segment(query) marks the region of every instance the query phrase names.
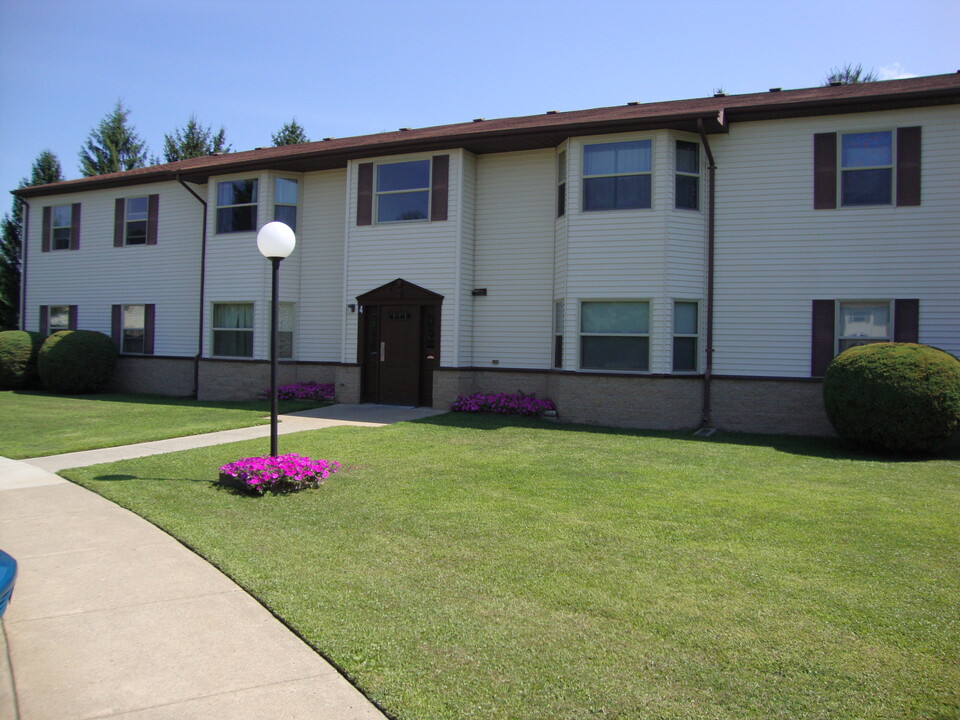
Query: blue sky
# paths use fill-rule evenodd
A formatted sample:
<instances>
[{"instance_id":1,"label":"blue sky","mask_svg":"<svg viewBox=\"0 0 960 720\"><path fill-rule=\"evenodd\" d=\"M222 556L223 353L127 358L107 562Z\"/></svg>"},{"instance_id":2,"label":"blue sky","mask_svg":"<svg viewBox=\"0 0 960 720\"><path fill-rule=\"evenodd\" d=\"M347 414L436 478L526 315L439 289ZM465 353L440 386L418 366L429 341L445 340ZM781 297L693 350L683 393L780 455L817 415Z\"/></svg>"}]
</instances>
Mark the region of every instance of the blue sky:
<instances>
[{"instance_id":1,"label":"blue sky","mask_svg":"<svg viewBox=\"0 0 960 720\"><path fill-rule=\"evenodd\" d=\"M203 124L224 125L234 151L269 145L271 134L294 115L313 139L489 118L710 95L716 87L735 93L816 86L831 68L852 61L882 74L883 78L950 73L960 70L960 1L950 0L885 1L831 0L740 2L548 1L369 0L298 2L283 0L0 0L0 189L13 189L41 150L50 149L59 157L68 178L79 177L77 154L89 132L120 98L132 110L130 120L155 155L161 156L163 137L195 113Z\"/></svg>"}]
</instances>

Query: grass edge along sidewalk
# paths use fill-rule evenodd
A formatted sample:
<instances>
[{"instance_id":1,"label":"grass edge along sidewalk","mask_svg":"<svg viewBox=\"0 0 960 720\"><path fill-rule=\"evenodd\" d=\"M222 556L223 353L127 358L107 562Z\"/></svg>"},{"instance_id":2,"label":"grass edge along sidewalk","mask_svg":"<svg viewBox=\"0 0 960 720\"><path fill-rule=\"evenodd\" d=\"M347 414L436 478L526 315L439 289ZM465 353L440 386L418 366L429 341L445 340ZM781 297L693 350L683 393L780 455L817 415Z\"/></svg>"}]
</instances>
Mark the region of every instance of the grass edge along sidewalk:
<instances>
[{"instance_id":1,"label":"grass edge along sidewalk","mask_svg":"<svg viewBox=\"0 0 960 720\"><path fill-rule=\"evenodd\" d=\"M67 471L63 474L148 518L224 570L338 666L375 702L397 718L519 717L568 719L587 717L733 718L960 718L960 463L956 458L928 460L889 459L848 451L837 440L727 435L704 442L685 434L622 431L491 417L448 415L378 429L335 428L286 436L284 450L343 462L344 469L318 490L287 496L243 497L211 484L219 465L262 451L261 443L242 443Z\"/></svg>"}]
</instances>

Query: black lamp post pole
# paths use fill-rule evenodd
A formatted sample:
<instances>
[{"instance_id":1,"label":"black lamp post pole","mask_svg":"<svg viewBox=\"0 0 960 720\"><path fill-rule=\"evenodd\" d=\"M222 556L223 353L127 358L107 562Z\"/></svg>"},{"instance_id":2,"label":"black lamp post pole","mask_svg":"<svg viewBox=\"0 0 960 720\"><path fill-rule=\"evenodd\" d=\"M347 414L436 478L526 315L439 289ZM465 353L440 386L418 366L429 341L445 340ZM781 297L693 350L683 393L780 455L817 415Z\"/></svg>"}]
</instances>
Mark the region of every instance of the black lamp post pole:
<instances>
[{"instance_id":1,"label":"black lamp post pole","mask_svg":"<svg viewBox=\"0 0 960 720\"><path fill-rule=\"evenodd\" d=\"M278 386L277 382L278 368L278 332L279 314L278 287L279 267L282 257L271 257L272 269L271 335L271 347L270 351L271 359L270 381L271 393L271 415L270 456L275 458L278 453L277 431L278 419Z\"/></svg>"}]
</instances>

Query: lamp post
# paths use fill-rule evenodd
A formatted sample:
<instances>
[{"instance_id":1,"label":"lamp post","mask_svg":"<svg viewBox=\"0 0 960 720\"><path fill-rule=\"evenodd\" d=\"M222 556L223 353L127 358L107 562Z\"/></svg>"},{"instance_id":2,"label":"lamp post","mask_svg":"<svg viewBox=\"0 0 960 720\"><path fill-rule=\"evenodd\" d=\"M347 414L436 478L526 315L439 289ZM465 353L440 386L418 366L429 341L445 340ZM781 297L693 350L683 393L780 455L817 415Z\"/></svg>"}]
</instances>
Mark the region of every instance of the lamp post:
<instances>
[{"instance_id":1,"label":"lamp post","mask_svg":"<svg viewBox=\"0 0 960 720\"><path fill-rule=\"evenodd\" d=\"M279 307L278 279L280 262L292 253L296 244L295 232L287 225L278 221L272 221L263 226L257 234L257 246L262 255L272 262L271 336L270 353L271 362L270 381L271 403L271 441L270 457L277 457L278 390L277 381L278 357L278 335Z\"/></svg>"}]
</instances>

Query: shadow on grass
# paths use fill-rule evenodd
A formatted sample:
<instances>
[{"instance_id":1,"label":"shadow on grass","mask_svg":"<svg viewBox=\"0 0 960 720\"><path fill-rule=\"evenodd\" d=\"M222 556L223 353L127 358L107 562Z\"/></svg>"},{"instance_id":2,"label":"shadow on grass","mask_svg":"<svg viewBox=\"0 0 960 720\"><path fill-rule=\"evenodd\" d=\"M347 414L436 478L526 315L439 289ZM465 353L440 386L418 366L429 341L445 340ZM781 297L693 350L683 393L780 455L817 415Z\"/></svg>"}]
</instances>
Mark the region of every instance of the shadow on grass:
<instances>
[{"instance_id":1,"label":"shadow on grass","mask_svg":"<svg viewBox=\"0 0 960 720\"><path fill-rule=\"evenodd\" d=\"M710 437L701 437L694 435L695 430L673 431L646 430L577 424L556 423L536 418L451 412L446 414L408 421L415 424L493 431L506 428L525 427L546 431L588 433L644 438L658 438L678 440L691 443L691 451L695 451L694 445L703 443L764 447L788 454L815 457L824 459L875 462L925 462L937 460L960 460L960 443L956 436L936 453L927 455L885 454L857 447L839 438L833 437L752 434L718 431Z\"/></svg>"},{"instance_id":2,"label":"shadow on grass","mask_svg":"<svg viewBox=\"0 0 960 720\"><path fill-rule=\"evenodd\" d=\"M219 401L199 400L189 397L180 397L161 395L122 393L100 393L69 395L57 394L39 390L11 390L14 395L31 396L62 400L76 400L99 401L145 405L157 405L215 409L255 410L270 414L270 398L247 401ZM331 402L322 402L287 400L279 400L279 411L283 413L292 412L329 406Z\"/></svg>"}]
</instances>

